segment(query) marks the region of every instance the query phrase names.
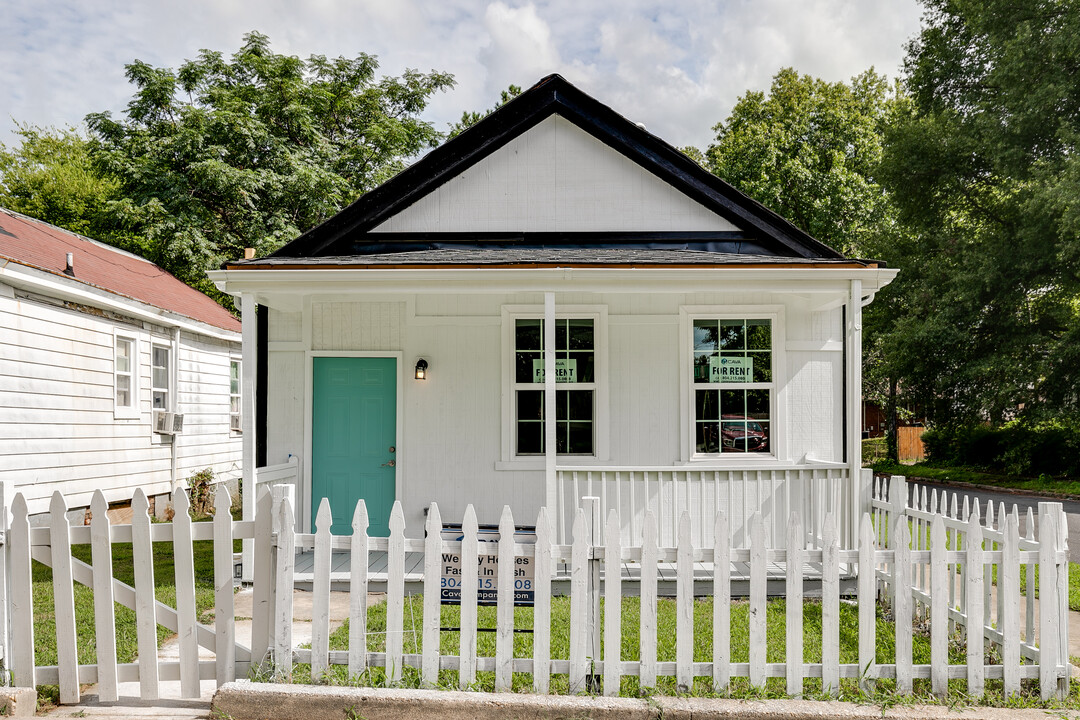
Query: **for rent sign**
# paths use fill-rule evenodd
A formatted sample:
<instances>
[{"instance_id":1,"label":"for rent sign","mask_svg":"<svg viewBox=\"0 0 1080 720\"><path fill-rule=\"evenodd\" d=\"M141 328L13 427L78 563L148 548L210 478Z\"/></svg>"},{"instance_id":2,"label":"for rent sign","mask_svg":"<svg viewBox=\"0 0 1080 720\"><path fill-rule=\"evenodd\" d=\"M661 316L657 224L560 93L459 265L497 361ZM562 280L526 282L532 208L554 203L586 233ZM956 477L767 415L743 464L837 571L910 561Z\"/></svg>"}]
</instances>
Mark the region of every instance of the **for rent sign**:
<instances>
[{"instance_id":1,"label":"for rent sign","mask_svg":"<svg viewBox=\"0 0 1080 720\"><path fill-rule=\"evenodd\" d=\"M482 605L495 605L498 599L498 579L500 570L498 559L498 544L493 540L499 536L497 532L481 531L478 557L472 562L464 565L474 567L478 579L477 602ZM461 581L465 571L459 552L443 552L441 556L441 579L440 598L443 603L458 604L461 599ZM534 600L534 566L532 557L515 557L512 569L514 600L514 605L532 605ZM444 532L444 539L461 540L461 532ZM515 540L520 542L524 539L519 535ZM485 535L494 539L483 540Z\"/></svg>"},{"instance_id":2,"label":"for rent sign","mask_svg":"<svg viewBox=\"0 0 1080 720\"><path fill-rule=\"evenodd\" d=\"M710 382L723 383L745 383L752 382L753 374L753 358L748 356L714 356L709 358L710 362Z\"/></svg>"}]
</instances>

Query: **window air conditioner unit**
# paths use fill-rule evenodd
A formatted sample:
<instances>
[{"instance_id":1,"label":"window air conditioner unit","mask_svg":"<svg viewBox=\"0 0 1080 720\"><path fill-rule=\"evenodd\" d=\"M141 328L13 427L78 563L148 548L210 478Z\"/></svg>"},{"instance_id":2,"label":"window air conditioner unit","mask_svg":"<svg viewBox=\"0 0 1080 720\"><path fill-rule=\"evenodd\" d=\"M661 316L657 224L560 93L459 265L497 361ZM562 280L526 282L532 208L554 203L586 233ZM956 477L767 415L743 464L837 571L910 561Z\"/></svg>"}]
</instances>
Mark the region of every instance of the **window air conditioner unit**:
<instances>
[{"instance_id":1,"label":"window air conditioner unit","mask_svg":"<svg viewBox=\"0 0 1080 720\"><path fill-rule=\"evenodd\" d=\"M230 429L233 431L240 432L242 431L241 416L237 414L238 415L230 415Z\"/></svg>"},{"instance_id":2,"label":"window air conditioner unit","mask_svg":"<svg viewBox=\"0 0 1080 720\"><path fill-rule=\"evenodd\" d=\"M183 433L184 415L181 413L176 413L159 410L155 410L153 417L154 432L160 434L174 435Z\"/></svg>"},{"instance_id":3,"label":"window air conditioner unit","mask_svg":"<svg viewBox=\"0 0 1080 720\"><path fill-rule=\"evenodd\" d=\"M155 410L153 414L153 424L154 432L160 434L173 434L174 414L163 410Z\"/></svg>"}]
</instances>

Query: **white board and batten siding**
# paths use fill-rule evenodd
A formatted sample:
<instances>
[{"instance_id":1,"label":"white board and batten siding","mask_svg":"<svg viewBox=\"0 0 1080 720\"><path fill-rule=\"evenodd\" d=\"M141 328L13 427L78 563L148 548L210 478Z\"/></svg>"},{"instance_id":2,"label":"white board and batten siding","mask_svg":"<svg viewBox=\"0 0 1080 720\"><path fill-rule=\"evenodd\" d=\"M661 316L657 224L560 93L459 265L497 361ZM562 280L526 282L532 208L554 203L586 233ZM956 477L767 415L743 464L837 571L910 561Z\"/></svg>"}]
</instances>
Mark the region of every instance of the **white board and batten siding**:
<instances>
[{"instance_id":1,"label":"white board and batten siding","mask_svg":"<svg viewBox=\"0 0 1080 720\"><path fill-rule=\"evenodd\" d=\"M504 409L506 358L513 348L504 348L504 306L529 306L542 312L543 294L462 292L359 296L354 300L310 298L301 312L271 311L269 322L267 464L285 463L290 455L302 457L307 428L305 396L311 357L339 352L400 353L404 437L399 439L397 487L408 525L422 524L422 510L434 499L448 516L460 516L471 502L481 523L496 523L504 505L520 516L535 516L544 499L543 459L505 457L513 422ZM739 293L557 293L556 310L572 306L592 308L606 317L606 374L608 407L596 416L609 418L597 427L597 447L607 447L606 457L561 459L559 464L650 467L679 467L690 446L681 422L685 407L682 346L686 341L681 308L777 307L784 322L774 338L774 353L782 360L783 376L776 379L776 403L783 407L776 430L784 435L782 455L762 467L794 467L813 461L839 464L843 459L842 360L843 330L839 306L816 310L805 295L780 290ZM412 379L412 366L421 356L431 364L427 381ZM298 512L300 527L306 530L311 512ZM781 494L787 491L778 485L757 491ZM768 498L753 496L746 501L756 505ZM774 532L782 534L784 523L777 520ZM733 462L727 456L709 467Z\"/></svg>"},{"instance_id":2,"label":"white board and batten siding","mask_svg":"<svg viewBox=\"0 0 1080 720\"><path fill-rule=\"evenodd\" d=\"M0 325L0 472L25 496L31 513L47 512L50 495L57 490L65 494L71 508L88 505L93 491L101 488L108 502L130 499L137 486L149 495L170 492L171 483L207 466L226 476L238 470L241 458L239 437L229 432L229 360L240 356L239 344L182 331L179 340L179 363L173 353L175 410L185 414L185 434L176 437L176 474L173 478L173 444L152 432L151 387L151 345L173 346L173 329L125 317L1 287L0 291ZM114 414L115 334L137 340L138 413L127 419Z\"/></svg>"},{"instance_id":3,"label":"white board and batten siding","mask_svg":"<svg viewBox=\"0 0 1080 720\"><path fill-rule=\"evenodd\" d=\"M373 232L474 232L497 231L526 232L587 231L726 231L738 228L559 115L552 115L375 228Z\"/></svg>"}]
</instances>

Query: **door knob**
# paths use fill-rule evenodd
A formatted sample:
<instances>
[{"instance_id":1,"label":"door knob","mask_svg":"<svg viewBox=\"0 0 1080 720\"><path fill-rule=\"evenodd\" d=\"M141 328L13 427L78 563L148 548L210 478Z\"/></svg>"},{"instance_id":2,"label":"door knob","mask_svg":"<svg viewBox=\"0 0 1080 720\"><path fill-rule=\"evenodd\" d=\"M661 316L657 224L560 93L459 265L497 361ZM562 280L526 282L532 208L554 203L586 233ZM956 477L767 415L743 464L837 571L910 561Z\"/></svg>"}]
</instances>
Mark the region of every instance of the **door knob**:
<instances>
[{"instance_id":1,"label":"door knob","mask_svg":"<svg viewBox=\"0 0 1080 720\"><path fill-rule=\"evenodd\" d=\"M396 466L396 461L392 459L386 463L384 463L380 466L386 467L390 467L392 468Z\"/></svg>"}]
</instances>

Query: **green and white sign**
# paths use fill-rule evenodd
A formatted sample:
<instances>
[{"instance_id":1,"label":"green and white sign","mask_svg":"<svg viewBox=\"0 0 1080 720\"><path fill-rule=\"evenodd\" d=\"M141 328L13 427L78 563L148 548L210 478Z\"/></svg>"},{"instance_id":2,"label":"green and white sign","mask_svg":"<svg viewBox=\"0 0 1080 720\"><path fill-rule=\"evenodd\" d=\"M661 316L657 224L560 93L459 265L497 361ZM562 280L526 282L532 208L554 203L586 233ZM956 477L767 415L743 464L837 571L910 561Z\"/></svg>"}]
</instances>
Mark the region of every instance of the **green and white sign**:
<instances>
[{"instance_id":1,"label":"green and white sign","mask_svg":"<svg viewBox=\"0 0 1080 720\"><path fill-rule=\"evenodd\" d=\"M710 382L719 383L747 383L752 382L753 374L753 358L746 356L711 356L710 361Z\"/></svg>"},{"instance_id":2,"label":"green and white sign","mask_svg":"<svg viewBox=\"0 0 1080 720\"><path fill-rule=\"evenodd\" d=\"M557 358L555 362L556 378L556 383L577 383L577 359ZM543 359L533 359L533 383L541 383L545 382L545 372Z\"/></svg>"}]
</instances>

